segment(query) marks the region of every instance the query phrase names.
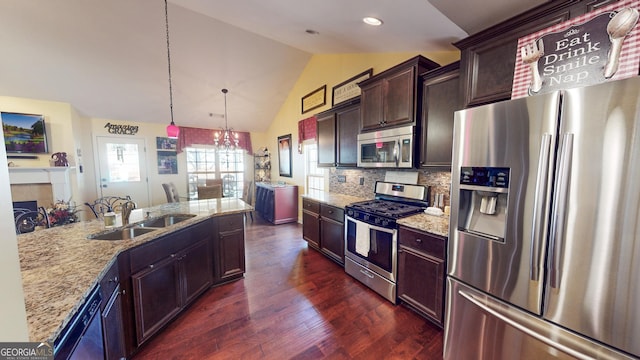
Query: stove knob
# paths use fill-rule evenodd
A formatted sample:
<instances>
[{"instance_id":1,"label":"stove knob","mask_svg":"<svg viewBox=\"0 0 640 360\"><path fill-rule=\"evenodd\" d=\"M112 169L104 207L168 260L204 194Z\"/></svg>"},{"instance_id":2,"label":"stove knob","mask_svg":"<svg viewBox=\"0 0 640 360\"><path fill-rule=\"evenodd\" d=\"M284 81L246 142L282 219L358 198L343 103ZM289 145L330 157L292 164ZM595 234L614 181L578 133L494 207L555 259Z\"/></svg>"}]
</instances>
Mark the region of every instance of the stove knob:
<instances>
[{"instance_id":1,"label":"stove knob","mask_svg":"<svg viewBox=\"0 0 640 360\"><path fill-rule=\"evenodd\" d=\"M389 225L389 221L385 219L384 221L383 219L382 225L386 227L387 226Z\"/></svg>"},{"instance_id":2,"label":"stove knob","mask_svg":"<svg viewBox=\"0 0 640 360\"><path fill-rule=\"evenodd\" d=\"M354 210L347 210L347 215L351 216L352 217L354 212L352 211Z\"/></svg>"},{"instance_id":3,"label":"stove knob","mask_svg":"<svg viewBox=\"0 0 640 360\"><path fill-rule=\"evenodd\" d=\"M367 221L367 219L368 221L370 216L367 214L366 213L363 217L363 220Z\"/></svg>"},{"instance_id":4,"label":"stove knob","mask_svg":"<svg viewBox=\"0 0 640 360\"><path fill-rule=\"evenodd\" d=\"M375 218L375 224L380 224L381 220L380 218Z\"/></svg>"}]
</instances>

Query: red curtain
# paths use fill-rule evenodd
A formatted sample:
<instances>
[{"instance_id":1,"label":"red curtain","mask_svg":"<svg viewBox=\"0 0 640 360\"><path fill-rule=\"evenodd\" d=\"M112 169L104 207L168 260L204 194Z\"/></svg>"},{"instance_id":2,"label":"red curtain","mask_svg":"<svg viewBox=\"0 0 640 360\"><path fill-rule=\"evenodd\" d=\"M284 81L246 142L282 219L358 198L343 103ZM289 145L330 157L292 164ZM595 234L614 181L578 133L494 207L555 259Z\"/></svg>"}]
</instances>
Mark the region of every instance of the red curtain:
<instances>
[{"instance_id":1,"label":"red curtain","mask_svg":"<svg viewBox=\"0 0 640 360\"><path fill-rule=\"evenodd\" d=\"M301 120L298 123L298 132L299 130L298 138L299 143L301 143L305 140L310 139L316 139L316 117L312 115L312 117Z\"/></svg>"},{"instance_id":2,"label":"red curtain","mask_svg":"<svg viewBox=\"0 0 640 360\"><path fill-rule=\"evenodd\" d=\"M183 149L192 145L214 145L214 133L218 130L184 127L181 126L177 146L177 153L181 153ZM247 151L251 155L253 154L251 142L250 133L246 132L236 132L238 135L238 147Z\"/></svg>"}]
</instances>

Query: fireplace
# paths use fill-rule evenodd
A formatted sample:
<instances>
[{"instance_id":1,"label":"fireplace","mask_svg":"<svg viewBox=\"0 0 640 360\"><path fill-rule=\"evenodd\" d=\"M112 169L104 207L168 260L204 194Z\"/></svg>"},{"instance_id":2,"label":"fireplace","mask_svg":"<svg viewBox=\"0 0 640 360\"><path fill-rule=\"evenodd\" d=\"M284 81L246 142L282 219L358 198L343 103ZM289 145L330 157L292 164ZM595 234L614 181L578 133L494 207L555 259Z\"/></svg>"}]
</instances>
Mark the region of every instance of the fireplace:
<instances>
[{"instance_id":1,"label":"fireplace","mask_svg":"<svg viewBox=\"0 0 640 360\"><path fill-rule=\"evenodd\" d=\"M48 207L56 201L61 200L68 201L72 196L69 175L70 167L9 167L9 174L12 198L14 202L35 200L39 206Z\"/></svg>"}]
</instances>

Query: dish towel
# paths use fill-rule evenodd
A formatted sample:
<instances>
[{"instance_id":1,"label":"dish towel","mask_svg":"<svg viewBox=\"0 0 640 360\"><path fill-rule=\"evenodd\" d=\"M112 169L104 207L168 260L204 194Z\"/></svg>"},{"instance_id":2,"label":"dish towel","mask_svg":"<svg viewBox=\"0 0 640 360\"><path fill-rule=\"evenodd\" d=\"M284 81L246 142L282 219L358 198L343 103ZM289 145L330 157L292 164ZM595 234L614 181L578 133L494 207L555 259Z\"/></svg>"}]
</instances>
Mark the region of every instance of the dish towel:
<instances>
[{"instance_id":1,"label":"dish towel","mask_svg":"<svg viewBox=\"0 0 640 360\"><path fill-rule=\"evenodd\" d=\"M360 222L356 222L356 239L355 250L358 254L362 256L367 257L370 249L369 232L369 226L365 223Z\"/></svg>"}]
</instances>

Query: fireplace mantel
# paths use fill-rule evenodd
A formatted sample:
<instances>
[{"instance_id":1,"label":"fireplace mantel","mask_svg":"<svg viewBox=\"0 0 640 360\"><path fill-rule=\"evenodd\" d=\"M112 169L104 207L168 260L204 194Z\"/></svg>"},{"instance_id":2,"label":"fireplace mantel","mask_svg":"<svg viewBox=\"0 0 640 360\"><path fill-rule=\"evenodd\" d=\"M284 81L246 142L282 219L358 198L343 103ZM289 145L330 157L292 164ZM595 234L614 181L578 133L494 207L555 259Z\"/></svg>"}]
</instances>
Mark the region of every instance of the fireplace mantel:
<instances>
[{"instance_id":1,"label":"fireplace mantel","mask_svg":"<svg viewBox=\"0 0 640 360\"><path fill-rule=\"evenodd\" d=\"M9 176L11 185L26 184L51 184L53 196L53 200L69 200L72 196L69 175L69 171L75 167L9 167Z\"/></svg>"}]
</instances>

